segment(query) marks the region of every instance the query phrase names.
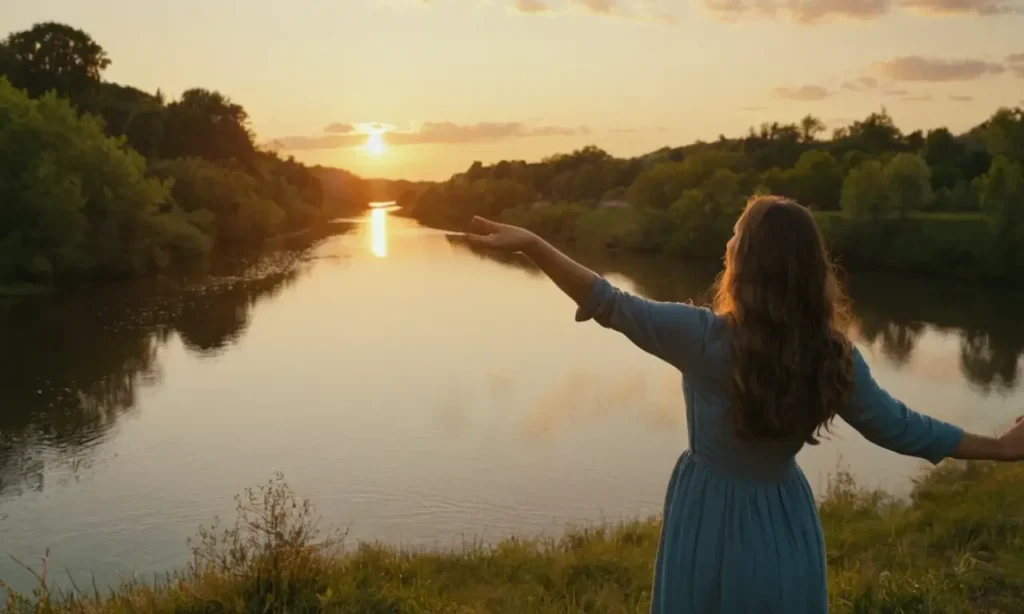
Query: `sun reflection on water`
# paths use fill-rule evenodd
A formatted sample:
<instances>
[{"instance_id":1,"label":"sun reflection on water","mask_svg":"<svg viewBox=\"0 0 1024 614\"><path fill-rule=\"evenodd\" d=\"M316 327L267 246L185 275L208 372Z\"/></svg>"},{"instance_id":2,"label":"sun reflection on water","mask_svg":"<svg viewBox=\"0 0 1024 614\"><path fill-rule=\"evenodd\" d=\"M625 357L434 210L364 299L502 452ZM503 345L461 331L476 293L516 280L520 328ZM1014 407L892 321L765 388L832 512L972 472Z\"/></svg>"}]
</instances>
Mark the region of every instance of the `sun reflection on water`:
<instances>
[{"instance_id":1,"label":"sun reflection on water","mask_svg":"<svg viewBox=\"0 0 1024 614\"><path fill-rule=\"evenodd\" d=\"M387 237L387 210L383 208L373 208L370 213L370 242L371 252L376 256L380 258L386 257L388 252Z\"/></svg>"}]
</instances>

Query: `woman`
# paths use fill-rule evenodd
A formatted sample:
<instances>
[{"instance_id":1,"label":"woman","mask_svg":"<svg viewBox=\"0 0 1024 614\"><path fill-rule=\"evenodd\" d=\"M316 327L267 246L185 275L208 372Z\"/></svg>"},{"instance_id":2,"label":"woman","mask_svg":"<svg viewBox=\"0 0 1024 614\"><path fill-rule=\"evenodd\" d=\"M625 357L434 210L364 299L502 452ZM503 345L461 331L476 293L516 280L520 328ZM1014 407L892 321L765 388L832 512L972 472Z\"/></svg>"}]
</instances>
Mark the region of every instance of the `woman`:
<instances>
[{"instance_id":1,"label":"woman","mask_svg":"<svg viewBox=\"0 0 1024 614\"><path fill-rule=\"evenodd\" d=\"M824 542L813 494L794 457L805 443L816 445L837 414L877 445L936 463L944 458L1018 460L1024 457L1024 423L1020 420L1000 438L971 435L952 425L911 411L875 384L865 360L847 337L847 306L816 223L807 209L784 197L760 196L750 199L728 244L713 310L685 304L650 301L625 293L524 229L475 218L472 244L528 255L578 306L577 321L592 319L622 333L642 349L677 367L682 372L690 448L681 455L668 486L652 596L652 613L817 613L827 611Z\"/></svg>"}]
</instances>

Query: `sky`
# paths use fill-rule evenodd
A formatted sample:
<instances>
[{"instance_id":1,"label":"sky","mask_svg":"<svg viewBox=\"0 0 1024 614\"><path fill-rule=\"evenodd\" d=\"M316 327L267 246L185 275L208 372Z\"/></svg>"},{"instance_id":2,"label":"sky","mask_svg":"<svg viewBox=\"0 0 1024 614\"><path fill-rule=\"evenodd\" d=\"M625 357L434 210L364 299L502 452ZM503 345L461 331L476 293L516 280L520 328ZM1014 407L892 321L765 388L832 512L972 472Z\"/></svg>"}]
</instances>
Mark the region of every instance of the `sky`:
<instances>
[{"instance_id":1,"label":"sky","mask_svg":"<svg viewBox=\"0 0 1024 614\"><path fill-rule=\"evenodd\" d=\"M594 144L618 156L638 155L666 146L739 135L764 121L791 122L811 112L833 129L885 107L904 131L945 126L960 132L984 120L999 106L1024 106L1024 0L287 0L178 0L172 3L130 0L0 0L0 34L25 29L40 21L59 21L85 30L106 49L112 61L104 78L175 97L192 86L219 90L246 108L259 142L305 162L342 167L366 177L444 179L477 161L532 160Z\"/></svg>"}]
</instances>

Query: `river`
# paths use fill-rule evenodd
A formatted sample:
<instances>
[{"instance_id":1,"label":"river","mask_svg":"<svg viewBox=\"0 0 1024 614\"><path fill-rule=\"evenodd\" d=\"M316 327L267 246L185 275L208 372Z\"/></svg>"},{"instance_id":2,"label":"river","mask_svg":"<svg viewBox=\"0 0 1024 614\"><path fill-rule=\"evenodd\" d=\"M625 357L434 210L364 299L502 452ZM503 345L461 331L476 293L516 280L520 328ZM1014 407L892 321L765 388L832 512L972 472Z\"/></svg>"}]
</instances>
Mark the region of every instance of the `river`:
<instances>
[{"instance_id":1,"label":"river","mask_svg":"<svg viewBox=\"0 0 1024 614\"><path fill-rule=\"evenodd\" d=\"M381 211L339 225L340 234L313 242L283 243L257 260L224 264L201 276L143 281L0 304L0 551L36 567L48 548L51 578L109 585L135 573L143 576L180 567L189 559L186 539L217 516L232 518L233 495L281 471L293 488L316 503L324 524L349 530L349 540L376 540L412 548L446 548L510 535L555 535L567 525L643 517L659 512L669 472L687 440L678 373L593 323L575 324L573 304L523 261L474 252L450 236ZM879 382L911 406L975 430L990 432L1024 410L1020 383L1024 333L1022 293L935 280L862 274L851 278L859 342ZM842 423L829 441L803 451L798 459L819 494L839 466L863 483L906 495L924 464L875 448ZM662 300L703 299L716 271L713 266L660 258L583 254L579 258L625 289ZM24 590L33 587L31 576L10 557L1 556L0 578Z\"/></svg>"}]
</instances>

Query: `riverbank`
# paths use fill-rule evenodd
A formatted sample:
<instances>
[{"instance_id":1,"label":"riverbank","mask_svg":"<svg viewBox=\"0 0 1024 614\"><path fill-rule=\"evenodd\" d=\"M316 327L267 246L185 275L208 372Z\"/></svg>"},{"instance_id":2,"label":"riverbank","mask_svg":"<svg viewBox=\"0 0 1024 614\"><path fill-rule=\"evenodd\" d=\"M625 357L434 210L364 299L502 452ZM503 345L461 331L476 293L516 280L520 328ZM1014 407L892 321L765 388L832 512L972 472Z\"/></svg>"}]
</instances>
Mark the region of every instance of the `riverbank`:
<instances>
[{"instance_id":1,"label":"riverbank","mask_svg":"<svg viewBox=\"0 0 1024 614\"><path fill-rule=\"evenodd\" d=\"M98 596L92 587L61 596L47 593L44 582L34 595L6 594L6 607L13 612L185 612L304 611L452 613L520 612L647 612L659 526L656 519L571 531L559 540L511 538L492 547L468 546L456 552L404 552L378 545L363 544L344 550L340 534L316 534L316 512L278 479L240 497L239 523L224 532L203 530L192 544L196 559L189 569L154 584L131 582L109 596ZM830 612L837 613L901 612L906 613L1024 612L1024 500L1024 465L947 462L921 480L907 501L857 487L849 477L839 475L819 505L828 549Z\"/></svg>"},{"instance_id":2,"label":"riverbank","mask_svg":"<svg viewBox=\"0 0 1024 614\"><path fill-rule=\"evenodd\" d=\"M852 270L883 271L905 274L947 277L1015 285L1024 284L1024 266L1013 257L1006 257L991 219L980 213L913 212L904 218L896 215L866 222L851 219L837 211L817 211L815 218L833 255L843 267ZM714 215L705 220L685 222L667 213L626 208L597 209L576 204L562 204L535 209L526 206L507 209L499 216L502 221L530 229L546 239L562 244L571 244L588 249L610 249L720 262L733 227L734 217Z\"/></svg>"}]
</instances>

